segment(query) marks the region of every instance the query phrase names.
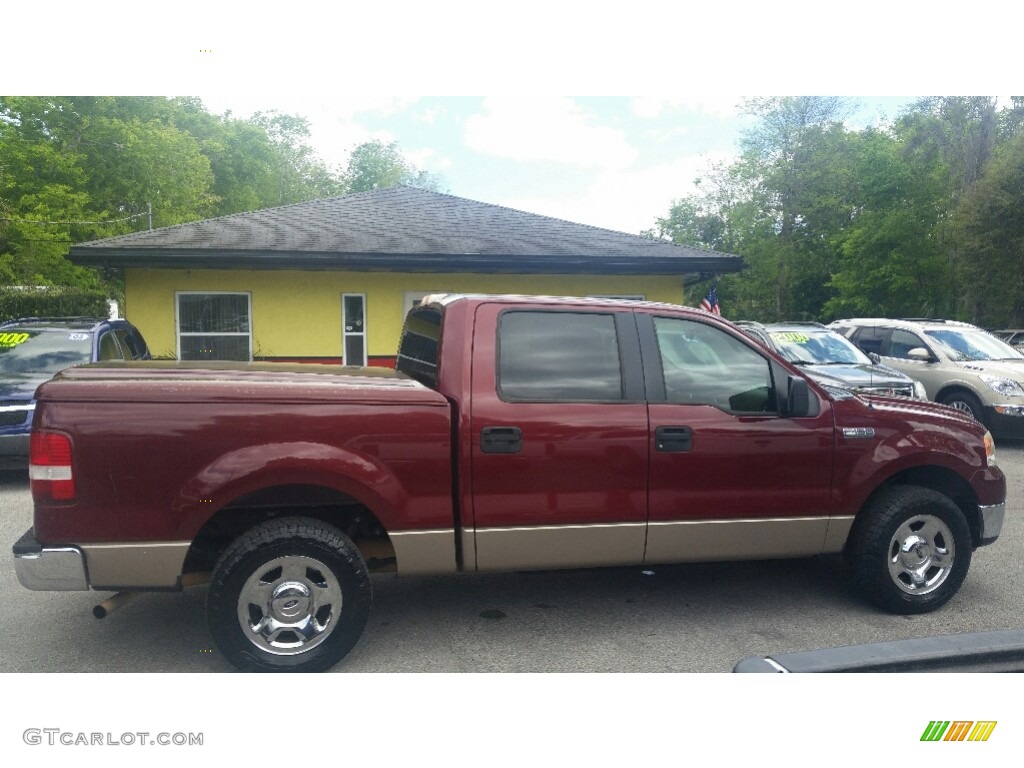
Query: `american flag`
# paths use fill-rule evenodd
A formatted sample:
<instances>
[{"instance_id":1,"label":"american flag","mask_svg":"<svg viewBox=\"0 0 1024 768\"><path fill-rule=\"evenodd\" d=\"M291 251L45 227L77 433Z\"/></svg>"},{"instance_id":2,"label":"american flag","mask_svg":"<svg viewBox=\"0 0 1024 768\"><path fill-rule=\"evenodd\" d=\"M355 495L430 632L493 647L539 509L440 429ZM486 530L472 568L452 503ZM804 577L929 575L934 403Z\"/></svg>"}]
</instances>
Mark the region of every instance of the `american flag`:
<instances>
[{"instance_id":1,"label":"american flag","mask_svg":"<svg viewBox=\"0 0 1024 768\"><path fill-rule=\"evenodd\" d=\"M700 304L700 308L706 311L719 315L721 315L720 307L717 295L717 286L712 285L709 289L705 297Z\"/></svg>"}]
</instances>

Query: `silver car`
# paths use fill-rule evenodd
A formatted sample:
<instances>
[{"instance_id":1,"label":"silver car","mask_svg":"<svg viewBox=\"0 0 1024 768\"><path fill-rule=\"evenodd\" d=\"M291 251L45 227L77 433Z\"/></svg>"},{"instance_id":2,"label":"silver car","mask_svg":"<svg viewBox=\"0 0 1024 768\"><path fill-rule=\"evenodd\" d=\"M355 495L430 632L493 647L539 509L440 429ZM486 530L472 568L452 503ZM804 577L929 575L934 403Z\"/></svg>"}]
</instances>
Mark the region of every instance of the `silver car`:
<instances>
[{"instance_id":1,"label":"silver car","mask_svg":"<svg viewBox=\"0 0 1024 768\"><path fill-rule=\"evenodd\" d=\"M997 436L1024 437L1024 354L985 330L963 322L928 319L908 319L857 318L836 321L829 326L846 336L864 351L877 356L882 362L922 382L932 399L969 413Z\"/></svg>"}]
</instances>

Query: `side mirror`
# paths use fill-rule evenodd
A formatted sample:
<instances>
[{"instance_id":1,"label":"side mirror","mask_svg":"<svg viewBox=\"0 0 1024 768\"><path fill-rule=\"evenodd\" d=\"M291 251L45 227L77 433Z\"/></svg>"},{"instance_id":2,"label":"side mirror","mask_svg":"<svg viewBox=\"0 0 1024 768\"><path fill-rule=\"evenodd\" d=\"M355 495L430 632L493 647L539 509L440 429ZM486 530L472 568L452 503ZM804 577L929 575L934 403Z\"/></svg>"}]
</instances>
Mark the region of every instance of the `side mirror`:
<instances>
[{"instance_id":1,"label":"side mirror","mask_svg":"<svg viewBox=\"0 0 1024 768\"><path fill-rule=\"evenodd\" d=\"M907 355L909 359L925 362L932 362L933 358L927 349L919 347L908 350Z\"/></svg>"},{"instance_id":2,"label":"side mirror","mask_svg":"<svg viewBox=\"0 0 1024 768\"><path fill-rule=\"evenodd\" d=\"M881 364L881 359L879 354L875 352L871 352L867 354L869 358L874 364L878 365Z\"/></svg>"},{"instance_id":3,"label":"side mirror","mask_svg":"<svg viewBox=\"0 0 1024 768\"><path fill-rule=\"evenodd\" d=\"M788 382L788 397L787 402L786 415L792 417L805 417L811 414L809 387L806 380L800 377L790 376Z\"/></svg>"}]
</instances>

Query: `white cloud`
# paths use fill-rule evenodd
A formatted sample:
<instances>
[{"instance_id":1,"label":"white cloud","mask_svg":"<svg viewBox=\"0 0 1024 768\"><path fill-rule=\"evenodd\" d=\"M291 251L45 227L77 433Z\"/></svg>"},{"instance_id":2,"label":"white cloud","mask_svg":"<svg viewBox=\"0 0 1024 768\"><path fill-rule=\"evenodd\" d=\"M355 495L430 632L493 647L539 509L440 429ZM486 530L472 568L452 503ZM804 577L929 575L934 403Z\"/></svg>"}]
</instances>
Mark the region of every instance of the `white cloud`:
<instances>
[{"instance_id":1,"label":"white cloud","mask_svg":"<svg viewBox=\"0 0 1024 768\"><path fill-rule=\"evenodd\" d=\"M653 227L656 219L667 214L673 201L694 192L693 180L705 173L711 164L732 159L733 155L723 152L711 152L681 158L673 163L641 170L610 170L598 174L584 192L571 198L538 196L493 201L498 204L526 211L633 234Z\"/></svg>"},{"instance_id":2,"label":"white cloud","mask_svg":"<svg viewBox=\"0 0 1024 768\"><path fill-rule=\"evenodd\" d=\"M665 111L675 109L685 109L724 119L735 118L739 113L739 105L743 102L743 97L730 95L718 95L693 98L674 98L649 96L633 98L630 103L632 112L640 118L653 119L660 117Z\"/></svg>"},{"instance_id":3,"label":"white cloud","mask_svg":"<svg viewBox=\"0 0 1024 768\"><path fill-rule=\"evenodd\" d=\"M556 97L508 98L486 98L483 113L468 117L465 126L465 140L468 147L479 152L521 161L544 161L569 164L591 168L626 168L635 161L639 153L627 140L622 131L597 124L593 116L569 98Z\"/></svg>"},{"instance_id":4,"label":"white cloud","mask_svg":"<svg viewBox=\"0 0 1024 768\"><path fill-rule=\"evenodd\" d=\"M340 95L328 101L300 91L285 95L277 94L218 94L201 96L204 105L211 112L218 115L229 109L235 119L246 119L258 111L276 111L304 116L310 123L310 144L315 147L320 157L330 165L341 166L346 164L352 149L357 145L373 140L389 143L395 140L394 134L387 130L369 130L357 122L360 114L370 112L386 115L397 113L416 102L419 98L376 94Z\"/></svg>"},{"instance_id":5,"label":"white cloud","mask_svg":"<svg viewBox=\"0 0 1024 768\"><path fill-rule=\"evenodd\" d=\"M427 147L407 150L402 149L401 155L413 166L419 170L425 170L429 167L433 171L441 170L452 166L452 162L450 158L441 156L433 148Z\"/></svg>"}]
</instances>

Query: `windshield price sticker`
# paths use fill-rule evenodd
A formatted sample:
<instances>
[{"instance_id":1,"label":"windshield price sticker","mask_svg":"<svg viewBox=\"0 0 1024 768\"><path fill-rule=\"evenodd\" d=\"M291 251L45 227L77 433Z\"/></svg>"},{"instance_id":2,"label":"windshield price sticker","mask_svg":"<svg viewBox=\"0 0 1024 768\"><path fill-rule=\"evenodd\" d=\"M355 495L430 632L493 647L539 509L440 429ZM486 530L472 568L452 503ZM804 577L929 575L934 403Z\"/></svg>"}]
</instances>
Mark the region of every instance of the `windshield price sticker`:
<instances>
[{"instance_id":1,"label":"windshield price sticker","mask_svg":"<svg viewBox=\"0 0 1024 768\"><path fill-rule=\"evenodd\" d=\"M777 332L771 334L772 338L784 343L805 344L810 341L810 336L802 333L790 332Z\"/></svg>"},{"instance_id":2,"label":"windshield price sticker","mask_svg":"<svg viewBox=\"0 0 1024 768\"><path fill-rule=\"evenodd\" d=\"M85 341L89 339L89 335L85 333L71 333L68 337L68 341Z\"/></svg>"},{"instance_id":3,"label":"windshield price sticker","mask_svg":"<svg viewBox=\"0 0 1024 768\"><path fill-rule=\"evenodd\" d=\"M0 347L13 347L23 343L30 338L30 334L23 332L8 332L4 333L0 333Z\"/></svg>"}]
</instances>

